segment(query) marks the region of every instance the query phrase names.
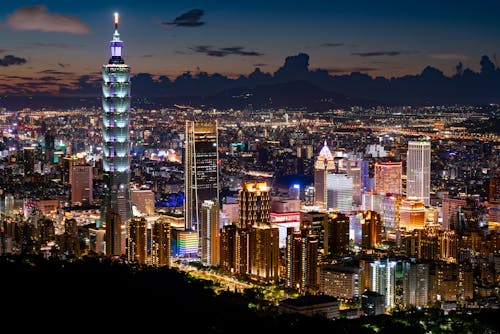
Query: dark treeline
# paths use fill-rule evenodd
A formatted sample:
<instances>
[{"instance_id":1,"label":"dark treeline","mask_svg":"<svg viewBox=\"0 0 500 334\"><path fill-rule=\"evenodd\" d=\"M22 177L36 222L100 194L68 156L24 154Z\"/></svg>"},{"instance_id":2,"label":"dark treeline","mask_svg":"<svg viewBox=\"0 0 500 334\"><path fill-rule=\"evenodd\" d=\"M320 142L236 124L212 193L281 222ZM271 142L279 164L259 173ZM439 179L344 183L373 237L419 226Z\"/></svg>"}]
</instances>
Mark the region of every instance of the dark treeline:
<instances>
[{"instance_id":1,"label":"dark treeline","mask_svg":"<svg viewBox=\"0 0 500 334\"><path fill-rule=\"evenodd\" d=\"M248 290L241 293L227 291L217 294L211 288L213 282L199 280L175 269L143 267L125 264L119 261L96 257L86 257L79 260L65 261L30 255L26 256L0 256L1 307L2 323L22 332L27 330L72 332L77 330L94 331L145 331L153 329L168 333L175 330L204 333L243 333L254 332L277 333L312 333L316 332L343 333L385 333L423 333L433 329L432 333L499 333L499 324L494 321L499 314L498 310L484 312L470 316L444 316L419 312L389 316L363 317L359 319L330 321L320 317L310 318L298 315L279 315L275 307L248 307L265 301L258 298L258 294Z\"/></svg>"}]
</instances>

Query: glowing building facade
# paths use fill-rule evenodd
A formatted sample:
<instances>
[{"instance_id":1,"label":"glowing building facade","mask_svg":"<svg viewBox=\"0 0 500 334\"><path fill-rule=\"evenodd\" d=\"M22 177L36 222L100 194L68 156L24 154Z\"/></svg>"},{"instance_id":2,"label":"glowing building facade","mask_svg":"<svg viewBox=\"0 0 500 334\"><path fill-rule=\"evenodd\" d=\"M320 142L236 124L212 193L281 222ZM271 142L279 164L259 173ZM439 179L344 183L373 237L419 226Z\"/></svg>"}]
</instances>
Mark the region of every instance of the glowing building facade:
<instances>
[{"instance_id":1,"label":"glowing building facade","mask_svg":"<svg viewBox=\"0 0 500 334\"><path fill-rule=\"evenodd\" d=\"M407 172L406 191L407 197L415 197L421 200L426 206L430 206L430 183L431 161L431 143L427 141L411 141L408 143L407 160Z\"/></svg>"},{"instance_id":2,"label":"glowing building facade","mask_svg":"<svg viewBox=\"0 0 500 334\"><path fill-rule=\"evenodd\" d=\"M402 162L376 162L374 167L375 189L375 193L385 194L389 193L392 194L402 194Z\"/></svg>"},{"instance_id":3,"label":"glowing building facade","mask_svg":"<svg viewBox=\"0 0 500 334\"><path fill-rule=\"evenodd\" d=\"M188 230L198 230L201 217L201 206L204 200L214 200L220 203L218 199L219 193L218 152L218 140L217 121L191 121L187 120L185 128L185 149L184 153L185 175L185 199L184 203L185 219L185 228Z\"/></svg>"},{"instance_id":4,"label":"glowing building facade","mask_svg":"<svg viewBox=\"0 0 500 334\"><path fill-rule=\"evenodd\" d=\"M325 143L319 154L318 158L315 163L314 181L315 195L315 205L320 207L327 210L328 195L327 190L327 175L334 172L335 166L334 158L331 152L325 142Z\"/></svg>"},{"instance_id":5,"label":"glowing building facade","mask_svg":"<svg viewBox=\"0 0 500 334\"><path fill-rule=\"evenodd\" d=\"M103 167L105 184L103 206L103 217L106 217L106 212L111 208L120 215L121 222L126 223L132 216L132 210L130 192L130 139L129 124L130 102L130 67L126 65L122 56L123 43L118 32L118 14L115 12L115 31L110 45L111 57L108 64L103 65L102 70L103 81L102 85L103 129Z\"/></svg>"}]
</instances>

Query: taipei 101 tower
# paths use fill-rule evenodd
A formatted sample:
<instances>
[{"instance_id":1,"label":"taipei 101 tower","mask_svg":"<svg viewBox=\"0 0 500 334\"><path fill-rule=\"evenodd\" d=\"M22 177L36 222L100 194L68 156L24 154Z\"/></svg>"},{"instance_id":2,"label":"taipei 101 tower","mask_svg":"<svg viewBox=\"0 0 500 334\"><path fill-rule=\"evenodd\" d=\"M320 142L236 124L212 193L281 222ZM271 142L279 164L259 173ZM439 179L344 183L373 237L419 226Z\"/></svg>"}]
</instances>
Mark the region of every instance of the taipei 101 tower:
<instances>
[{"instance_id":1,"label":"taipei 101 tower","mask_svg":"<svg viewBox=\"0 0 500 334\"><path fill-rule=\"evenodd\" d=\"M130 192L130 134L129 130L130 94L131 85L130 78L130 67L126 65L122 56L123 43L118 32L118 13L114 13L114 32L110 47L111 57L107 64L103 65L102 70L103 81L102 85L103 131L103 154L104 186L103 209L101 215L101 220L106 221L107 225L112 221L114 226L107 226L106 229L112 229L109 237L115 240L112 244L120 244L119 236L126 223L132 216L132 210ZM121 252L117 249L110 252L114 253Z\"/></svg>"}]
</instances>

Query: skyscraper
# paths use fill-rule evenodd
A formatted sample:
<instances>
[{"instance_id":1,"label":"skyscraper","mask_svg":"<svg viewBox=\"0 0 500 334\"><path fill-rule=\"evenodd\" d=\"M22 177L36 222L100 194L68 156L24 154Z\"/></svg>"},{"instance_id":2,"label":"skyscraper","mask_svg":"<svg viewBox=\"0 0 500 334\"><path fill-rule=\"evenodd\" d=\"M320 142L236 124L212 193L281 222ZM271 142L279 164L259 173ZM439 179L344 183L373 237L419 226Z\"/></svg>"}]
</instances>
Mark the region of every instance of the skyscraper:
<instances>
[{"instance_id":1,"label":"skyscraper","mask_svg":"<svg viewBox=\"0 0 500 334\"><path fill-rule=\"evenodd\" d=\"M130 101L130 67L126 65L122 56L123 43L118 32L118 14L115 12L115 30L110 45L111 57L108 64L103 65L102 70L103 81L102 85L103 129L103 149L104 153L103 162L104 178L105 184L102 216L106 218L106 212L112 208L120 217L121 221L124 225L132 216L132 210L130 194L130 140L129 123Z\"/></svg>"},{"instance_id":2,"label":"skyscraper","mask_svg":"<svg viewBox=\"0 0 500 334\"><path fill-rule=\"evenodd\" d=\"M198 230L201 217L201 205L204 200L215 200L220 203L218 199L219 192L218 153L218 142L217 121L191 121L187 120L186 125L184 162L185 166L185 199L184 203L185 215L185 226L187 230Z\"/></svg>"},{"instance_id":3,"label":"skyscraper","mask_svg":"<svg viewBox=\"0 0 500 334\"><path fill-rule=\"evenodd\" d=\"M166 266L170 267L170 227L170 223L163 217L154 222L152 226L151 239L151 262L153 266Z\"/></svg>"},{"instance_id":4,"label":"skyscraper","mask_svg":"<svg viewBox=\"0 0 500 334\"><path fill-rule=\"evenodd\" d=\"M201 220L199 232L199 244L201 261L204 265L211 266L215 266L219 265L220 259L220 240L219 217L219 206L217 202L208 200L205 200L202 204Z\"/></svg>"},{"instance_id":5,"label":"skyscraper","mask_svg":"<svg viewBox=\"0 0 500 334\"><path fill-rule=\"evenodd\" d=\"M327 190L327 175L334 172L335 168L334 158L325 141L324 145L320 152L318 157L315 163L314 181L315 195L315 205L327 210L328 195Z\"/></svg>"},{"instance_id":6,"label":"skyscraper","mask_svg":"<svg viewBox=\"0 0 500 334\"><path fill-rule=\"evenodd\" d=\"M384 195L388 193L398 195L402 193L402 162L379 162L377 161L374 166L375 192L379 193Z\"/></svg>"},{"instance_id":7,"label":"skyscraper","mask_svg":"<svg viewBox=\"0 0 500 334\"><path fill-rule=\"evenodd\" d=\"M74 205L93 204L93 167L89 165L77 165L73 166L70 166L71 170L70 174L71 194L71 204Z\"/></svg>"},{"instance_id":8,"label":"skyscraper","mask_svg":"<svg viewBox=\"0 0 500 334\"><path fill-rule=\"evenodd\" d=\"M127 257L129 261L133 262L135 261L139 264L145 264L147 255L147 223L145 217L134 217L128 222L127 227Z\"/></svg>"},{"instance_id":9,"label":"skyscraper","mask_svg":"<svg viewBox=\"0 0 500 334\"><path fill-rule=\"evenodd\" d=\"M239 212L239 227L241 228L250 227L256 224L261 224L268 225L270 222L270 189L266 182L256 182L254 183L244 183L242 188L239 192L238 198Z\"/></svg>"},{"instance_id":10,"label":"skyscraper","mask_svg":"<svg viewBox=\"0 0 500 334\"><path fill-rule=\"evenodd\" d=\"M430 183L431 161L431 143L427 141L411 141L408 143L407 160L407 183L406 187L407 191L407 198L415 197L424 202L425 206L430 206Z\"/></svg>"}]
</instances>

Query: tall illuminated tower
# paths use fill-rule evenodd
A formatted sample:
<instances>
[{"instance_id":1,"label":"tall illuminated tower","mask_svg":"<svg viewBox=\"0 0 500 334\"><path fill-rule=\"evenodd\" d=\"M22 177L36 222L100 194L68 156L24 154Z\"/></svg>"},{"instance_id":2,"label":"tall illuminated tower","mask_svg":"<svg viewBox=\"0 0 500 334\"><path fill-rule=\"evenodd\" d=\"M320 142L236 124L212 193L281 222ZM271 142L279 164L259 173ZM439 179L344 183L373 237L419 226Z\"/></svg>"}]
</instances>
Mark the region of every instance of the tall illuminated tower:
<instances>
[{"instance_id":1,"label":"tall illuminated tower","mask_svg":"<svg viewBox=\"0 0 500 334\"><path fill-rule=\"evenodd\" d=\"M104 155L103 160L104 178L105 184L103 206L103 217L106 217L106 212L111 208L120 215L121 223L125 224L132 216L132 210L130 192L130 142L129 123L130 101L130 67L126 65L122 56L123 43L120 39L118 31L118 13L115 13L114 20L115 30L110 45L111 57L108 64L103 65L102 72L103 79L102 88L103 95L102 99L103 115L103 147Z\"/></svg>"},{"instance_id":2,"label":"tall illuminated tower","mask_svg":"<svg viewBox=\"0 0 500 334\"><path fill-rule=\"evenodd\" d=\"M213 121L191 121L187 120L185 128L186 132L184 160L185 166L185 199L184 203L185 215L185 228L188 230L194 230L198 231L201 219L201 206L204 200L215 200L218 204L219 188L218 157L218 141L217 120Z\"/></svg>"},{"instance_id":3,"label":"tall illuminated tower","mask_svg":"<svg viewBox=\"0 0 500 334\"><path fill-rule=\"evenodd\" d=\"M428 141L411 141L408 143L407 162L407 198L415 197L422 201L426 206L430 206L430 183L431 161L431 143Z\"/></svg>"}]
</instances>

